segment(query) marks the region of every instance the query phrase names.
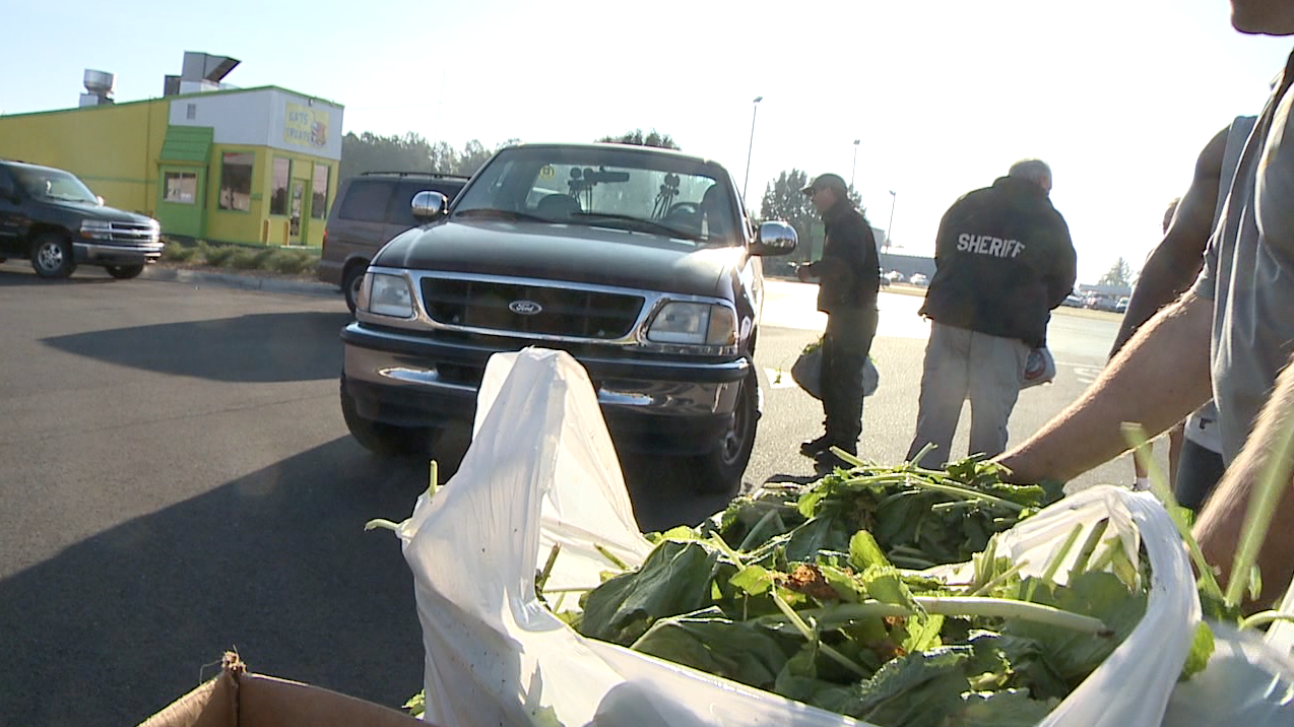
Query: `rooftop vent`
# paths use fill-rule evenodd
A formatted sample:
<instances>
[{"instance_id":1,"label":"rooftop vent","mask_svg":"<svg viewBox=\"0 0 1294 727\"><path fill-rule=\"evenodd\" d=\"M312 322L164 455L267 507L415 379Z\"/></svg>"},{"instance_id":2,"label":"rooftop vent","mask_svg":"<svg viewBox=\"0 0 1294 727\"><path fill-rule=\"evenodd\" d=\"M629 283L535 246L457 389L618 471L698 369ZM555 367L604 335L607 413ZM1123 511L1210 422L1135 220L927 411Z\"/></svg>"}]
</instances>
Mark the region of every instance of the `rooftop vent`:
<instances>
[{"instance_id":1,"label":"rooftop vent","mask_svg":"<svg viewBox=\"0 0 1294 727\"><path fill-rule=\"evenodd\" d=\"M83 82L87 92L80 95L80 106L82 107L112 104L115 85L115 74L91 69L86 69L83 76Z\"/></svg>"}]
</instances>

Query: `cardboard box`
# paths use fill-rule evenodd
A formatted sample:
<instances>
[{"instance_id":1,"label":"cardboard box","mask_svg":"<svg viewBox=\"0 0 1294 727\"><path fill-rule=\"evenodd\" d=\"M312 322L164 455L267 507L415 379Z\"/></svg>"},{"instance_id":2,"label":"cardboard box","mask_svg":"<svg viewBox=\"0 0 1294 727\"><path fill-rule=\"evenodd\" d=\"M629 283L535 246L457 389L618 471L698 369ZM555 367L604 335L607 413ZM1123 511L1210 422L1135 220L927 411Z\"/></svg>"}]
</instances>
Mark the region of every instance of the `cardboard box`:
<instances>
[{"instance_id":1,"label":"cardboard box","mask_svg":"<svg viewBox=\"0 0 1294 727\"><path fill-rule=\"evenodd\" d=\"M139 727L425 727L425 723L396 710L313 686L249 672L236 653L225 653L220 675L198 687L142 723Z\"/></svg>"}]
</instances>

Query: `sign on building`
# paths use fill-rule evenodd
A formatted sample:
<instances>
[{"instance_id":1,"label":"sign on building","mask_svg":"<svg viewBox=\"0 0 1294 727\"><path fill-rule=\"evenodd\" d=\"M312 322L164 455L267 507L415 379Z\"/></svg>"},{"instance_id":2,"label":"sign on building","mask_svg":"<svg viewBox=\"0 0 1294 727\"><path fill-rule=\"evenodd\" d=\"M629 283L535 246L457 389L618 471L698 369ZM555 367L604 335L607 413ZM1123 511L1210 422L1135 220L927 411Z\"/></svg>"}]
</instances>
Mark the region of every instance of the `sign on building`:
<instances>
[{"instance_id":1,"label":"sign on building","mask_svg":"<svg viewBox=\"0 0 1294 727\"><path fill-rule=\"evenodd\" d=\"M288 144L315 149L325 148L328 143L329 114L327 110L319 109L287 101L284 128L284 141Z\"/></svg>"}]
</instances>

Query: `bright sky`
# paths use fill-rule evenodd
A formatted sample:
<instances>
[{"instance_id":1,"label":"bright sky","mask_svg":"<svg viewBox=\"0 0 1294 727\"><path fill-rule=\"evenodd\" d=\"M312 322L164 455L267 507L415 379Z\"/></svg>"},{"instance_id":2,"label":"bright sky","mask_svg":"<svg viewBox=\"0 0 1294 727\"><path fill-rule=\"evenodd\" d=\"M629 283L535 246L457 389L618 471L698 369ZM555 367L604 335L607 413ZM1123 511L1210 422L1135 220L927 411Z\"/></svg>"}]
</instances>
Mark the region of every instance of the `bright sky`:
<instances>
[{"instance_id":1,"label":"bright sky","mask_svg":"<svg viewBox=\"0 0 1294 727\"><path fill-rule=\"evenodd\" d=\"M1121 255L1137 269L1156 241L1166 203L1186 189L1198 149L1235 115L1257 113L1294 40L1244 36L1230 28L1227 0L950 0L775 3L661 0L655 3L390 0L359 2L264 3L235 0L213 3L66 0L58 3L13 3L4 11L5 39L0 53L0 114L76 106L85 67L116 73L118 102L161 95L164 74L178 74L185 49L231 56L243 62L225 81L243 87L271 84L345 104L345 131L397 134L411 131L458 146L475 137L490 147L505 140L582 141L639 127L669 133L689 152L718 159L740 183L745 172L754 97L763 96L756 119L748 195L754 208L768 180L791 167L855 177L873 225L888 225L892 190L896 191L893 242L916 254L931 254L939 217L959 195L992 182L1017 158L1040 157L1053 165L1055 205L1068 220L1079 254L1080 282L1093 282Z\"/></svg>"}]
</instances>

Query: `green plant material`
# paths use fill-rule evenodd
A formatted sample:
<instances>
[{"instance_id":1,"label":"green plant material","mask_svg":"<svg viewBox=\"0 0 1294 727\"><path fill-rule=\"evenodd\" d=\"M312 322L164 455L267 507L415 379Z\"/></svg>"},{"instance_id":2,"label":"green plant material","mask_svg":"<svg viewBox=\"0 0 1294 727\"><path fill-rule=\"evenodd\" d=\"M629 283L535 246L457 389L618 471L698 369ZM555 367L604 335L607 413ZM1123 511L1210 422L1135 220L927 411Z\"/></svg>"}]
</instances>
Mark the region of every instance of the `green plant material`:
<instances>
[{"instance_id":1,"label":"green plant material","mask_svg":"<svg viewBox=\"0 0 1294 727\"><path fill-rule=\"evenodd\" d=\"M1224 597L1222 590L1216 579L1217 570L1208 563L1191 531L1191 523L1192 513L1178 504L1164 474L1153 460L1148 464L1148 475L1152 489L1158 499L1163 503L1179 533L1185 542L1196 569L1201 592L1211 600L1220 600L1234 607L1236 602L1229 597ZM1121 427L1125 440L1134 448L1146 446L1147 438L1144 428L1139 424L1124 422ZM1244 579L1235 579L1240 582L1237 595L1244 590ZM1241 561L1237 553L1237 564Z\"/></svg>"},{"instance_id":2,"label":"green plant material","mask_svg":"<svg viewBox=\"0 0 1294 727\"><path fill-rule=\"evenodd\" d=\"M421 690L408 700L402 707L409 711L410 715L417 718L421 718L425 713L426 702L425 701L425 690Z\"/></svg>"},{"instance_id":3,"label":"green plant material","mask_svg":"<svg viewBox=\"0 0 1294 727\"><path fill-rule=\"evenodd\" d=\"M1213 632L1206 622L1201 621L1197 626L1191 646L1178 681L1184 681L1201 672L1206 668L1215 648L1215 641Z\"/></svg>"},{"instance_id":4,"label":"green plant material","mask_svg":"<svg viewBox=\"0 0 1294 727\"><path fill-rule=\"evenodd\" d=\"M165 246L162 253L162 259L168 261L183 263L191 261L198 255L200 251L197 247L191 246L186 246L178 242L172 241L168 241Z\"/></svg>"},{"instance_id":5,"label":"green plant material","mask_svg":"<svg viewBox=\"0 0 1294 727\"><path fill-rule=\"evenodd\" d=\"M234 246L203 246L203 257L206 264L215 267L224 267L232 262L232 258L239 252L241 248Z\"/></svg>"}]
</instances>

